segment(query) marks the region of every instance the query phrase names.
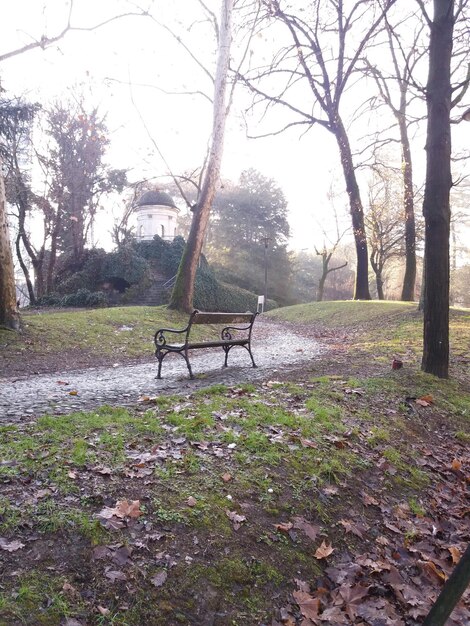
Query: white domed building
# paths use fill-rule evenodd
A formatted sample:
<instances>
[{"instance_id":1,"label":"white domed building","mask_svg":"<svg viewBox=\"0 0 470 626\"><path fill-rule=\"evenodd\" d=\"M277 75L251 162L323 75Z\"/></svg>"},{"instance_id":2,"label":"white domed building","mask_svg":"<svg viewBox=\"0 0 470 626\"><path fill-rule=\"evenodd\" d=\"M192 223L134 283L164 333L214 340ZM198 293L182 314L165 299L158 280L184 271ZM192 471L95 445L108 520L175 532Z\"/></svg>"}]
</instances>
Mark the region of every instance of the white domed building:
<instances>
[{"instance_id":1,"label":"white domed building","mask_svg":"<svg viewBox=\"0 0 470 626\"><path fill-rule=\"evenodd\" d=\"M167 241L171 241L178 235L178 225L177 223L179 211L170 195L164 192L157 190L152 190L144 193L137 202L134 209L137 221L136 236L137 241L150 241L156 235Z\"/></svg>"}]
</instances>

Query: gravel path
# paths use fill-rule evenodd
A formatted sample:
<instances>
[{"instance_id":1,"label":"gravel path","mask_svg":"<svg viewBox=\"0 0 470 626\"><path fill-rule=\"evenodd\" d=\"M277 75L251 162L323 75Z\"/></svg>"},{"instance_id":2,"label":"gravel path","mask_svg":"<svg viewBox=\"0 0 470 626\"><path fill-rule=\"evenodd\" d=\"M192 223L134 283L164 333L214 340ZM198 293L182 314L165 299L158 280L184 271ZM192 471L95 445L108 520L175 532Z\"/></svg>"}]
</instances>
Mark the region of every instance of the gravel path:
<instances>
[{"instance_id":1,"label":"gravel path","mask_svg":"<svg viewBox=\"0 0 470 626\"><path fill-rule=\"evenodd\" d=\"M196 389L218 383L235 384L268 378L275 375L278 370L296 366L311 359L323 350L315 339L296 333L295 329L274 322L259 320L254 327L252 349L258 368L252 368L248 353L244 349L232 348L229 357L229 367L222 368L224 356L222 349L194 351L190 358L195 380L189 380L187 368L184 359L177 355L169 355L163 363L162 380L156 380L157 366L156 360L136 365L119 365L20 378L0 378L0 420L4 423L46 414L62 414L89 409L106 404L114 406L132 406L142 397L171 393L180 394L190 393Z\"/></svg>"}]
</instances>

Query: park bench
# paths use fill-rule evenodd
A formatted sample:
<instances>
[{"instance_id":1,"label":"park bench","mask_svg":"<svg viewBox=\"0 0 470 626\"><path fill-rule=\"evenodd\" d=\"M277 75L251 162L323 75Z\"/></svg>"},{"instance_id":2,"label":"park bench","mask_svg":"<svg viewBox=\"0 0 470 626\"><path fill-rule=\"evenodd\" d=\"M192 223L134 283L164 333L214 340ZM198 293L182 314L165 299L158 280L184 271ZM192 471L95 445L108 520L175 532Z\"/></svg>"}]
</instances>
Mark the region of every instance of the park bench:
<instances>
[{"instance_id":1,"label":"park bench","mask_svg":"<svg viewBox=\"0 0 470 626\"><path fill-rule=\"evenodd\" d=\"M180 329L173 329L163 328L156 331L154 339L156 348L155 355L158 361L158 371L157 378L161 380L161 371L163 359L169 354L174 353L179 354L185 359L191 379L194 379L189 359L189 350L221 347L225 353L224 367L227 367L228 352L235 346L244 347L249 353L253 367L257 367L255 363L251 349L251 337L253 324L257 315L250 312L242 313L204 312L196 310L191 314L187 327ZM224 325L220 333L220 338L204 341L194 342L190 341L191 328L195 325ZM173 343L174 334L181 336L181 341Z\"/></svg>"}]
</instances>

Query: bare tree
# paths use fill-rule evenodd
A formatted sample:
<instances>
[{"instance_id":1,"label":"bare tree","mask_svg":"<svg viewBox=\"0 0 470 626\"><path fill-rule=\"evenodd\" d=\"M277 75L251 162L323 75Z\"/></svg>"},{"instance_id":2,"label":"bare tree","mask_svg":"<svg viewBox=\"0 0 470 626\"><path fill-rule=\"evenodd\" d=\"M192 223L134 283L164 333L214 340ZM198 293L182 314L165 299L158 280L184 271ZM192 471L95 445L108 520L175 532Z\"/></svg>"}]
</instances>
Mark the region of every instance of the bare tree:
<instances>
[{"instance_id":1,"label":"bare tree","mask_svg":"<svg viewBox=\"0 0 470 626\"><path fill-rule=\"evenodd\" d=\"M433 0L434 13L432 19L428 14L423 0L417 0L430 30L429 63L429 72L426 90L428 117L426 150L427 156L426 181L423 208L425 223L425 246L424 327L422 370L442 378L447 378L449 367L449 280L450 190L452 185L451 168L451 146L450 115L452 104L459 100L459 95L452 98L454 91L465 89L467 80L453 88L451 70L454 28L456 21L467 7L467 0Z\"/></svg>"},{"instance_id":2,"label":"bare tree","mask_svg":"<svg viewBox=\"0 0 470 626\"><path fill-rule=\"evenodd\" d=\"M254 106L264 104L266 112L277 104L294 116L294 120L281 129L266 134L277 134L291 127L299 125L308 128L318 125L330 132L336 140L348 196L356 251L357 265L355 299L370 299L368 280L368 256L363 207L348 134L340 109L346 91L354 81L354 74L367 46L371 43L383 19L395 0L386 0L382 2L315 0L306 7L300 7L293 15L282 0L265 0L268 21L282 25L286 30L291 43L277 51L273 60L269 65L250 72L241 78L254 94ZM280 87L275 91L271 86L274 76ZM307 88L311 97L305 98Z\"/></svg>"},{"instance_id":3,"label":"bare tree","mask_svg":"<svg viewBox=\"0 0 470 626\"><path fill-rule=\"evenodd\" d=\"M337 211L334 208L335 224L335 238L333 239L327 235L326 231L323 230L324 239L323 242L323 247L319 249L315 246L314 247L316 255L321 257L322 265L322 271L319 280L317 295L317 301L319 302L323 301L325 283L329 274L338 270L342 269L348 265L347 261L335 267L330 267L331 260L342 240L344 236L350 229L348 228L342 231L340 231ZM330 188L329 197L330 201L333 201L333 192ZM327 240L329 245L326 244Z\"/></svg>"},{"instance_id":4,"label":"bare tree","mask_svg":"<svg viewBox=\"0 0 470 626\"><path fill-rule=\"evenodd\" d=\"M232 19L234 0L222 0L221 15L218 33L218 55L214 86L213 111L213 121L211 145L198 200L193 209L193 217L186 247L178 271L176 280L169 305L170 308L191 312L195 280L199 258L201 253L212 204L220 177L220 170L223 150L226 118L228 113L226 96L228 81L228 73L232 35Z\"/></svg>"},{"instance_id":5,"label":"bare tree","mask_svg":"<svg viewBox=\"0 0 470 626\"><path fill-rule=\"evenodd\" d=\"M366 59L365 73L373 76L379 91L379 97L391 111L396 121L399 132L402 160L403 196L405 231L405 271L401 297L402 301L413 301L416 281L416 224L414 206L414 193L411 145L409 133L410 119L408 112L411 100L416 97L416 90L411 91L411 87L418 87L420 97L423 97L422 91L413 79L416 68L427 52L427 46L422 44L422 37L425 26L419 13L413 12L404 16L400 15L398 23L392 24L387 15L384 21L384 27L392 69L388 70ZM404 45L401 30L404 25L410 31L410 22L415 24L412 33L412 39Z\"/></svg>"},{"instance_id":6,"label":"bare tree","mask_svg":"<svg viewBox=\"0 0 470 626\"><path fill-rule=\"evenodd\" d=\"M20 320L16 302L16 297L14 273L9 231L7 221L4 183L3 174L0 166L0 324L12 329L18 329L20 325ZM43 35L39 38L29 43L9 51L0 55L0 63L5 62L9 59L37 48L44 49L60 40L72 31L92 31L107 25L116 20L131 16L148 16L148 12L143 10L115 15L104 21L91 26L75 26L72 22L74 1L70 0L68 17L65 25L56 35L52 36Z\"/></svg>"},{"instance_id":7,"label":"bare tree","mask_svg":"<svg viewBox=\"0 0 470 626\"><path fill-rule=\"evenodd\" d=\"M385 169L377 171L375 179L369 183L369 207L365 217L366 226L368 231L368 236L371 266L375 274L378 298L380 300L385 300L384 287L384 271L385 265L391 258L401 256L403 252L402 242L404 237L405 225L402 206L398 198L398 194L393 184L393 176Z\"/></svg>"}]
</instances>

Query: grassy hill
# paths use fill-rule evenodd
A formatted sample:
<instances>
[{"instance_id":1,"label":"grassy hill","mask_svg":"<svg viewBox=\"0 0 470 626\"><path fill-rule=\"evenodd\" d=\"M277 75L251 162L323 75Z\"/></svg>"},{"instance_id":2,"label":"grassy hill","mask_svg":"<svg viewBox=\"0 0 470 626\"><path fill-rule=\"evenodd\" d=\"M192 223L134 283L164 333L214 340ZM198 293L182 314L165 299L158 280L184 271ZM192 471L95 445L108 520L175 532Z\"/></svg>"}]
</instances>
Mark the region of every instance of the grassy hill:
<instances>
[{"instance_id":1,"label":"grassy hill","mask_svg":"<svg viewBox=\"0 0 470 626\"><path fill-rule=\"evenodd\" d=\"M468 543L468 500L470 424L468 381L470 311L452 311L453 368L462 379L440 380L418 371L421 319L414 306L399 303L331 302L278 309L267 317L302 325L301 331L320 337L327 349L297 370L276 370L275 379L250 383L248 367L246 383L231 385L215 384L183 395L146 397L130 408L104 406L89 412L23 418L17 423L0 425L0 545L2 580L0 591L0 625L69 625L159 626L304 624L317 614L314 624L419 625ZM101 349L115 360L121 347L128 356L149 348L155 326L181 325L187 318L164 309L131 307L123 309L26 314L24 334L1 333L2 354L13 352L12 365L53 354L62 360L73 345L75 355ZM470 623L469 593L447 624L453 626ZM387 361L392 351L408 356L404 368L393 371Z\"/></svg>"}]
</instances>

